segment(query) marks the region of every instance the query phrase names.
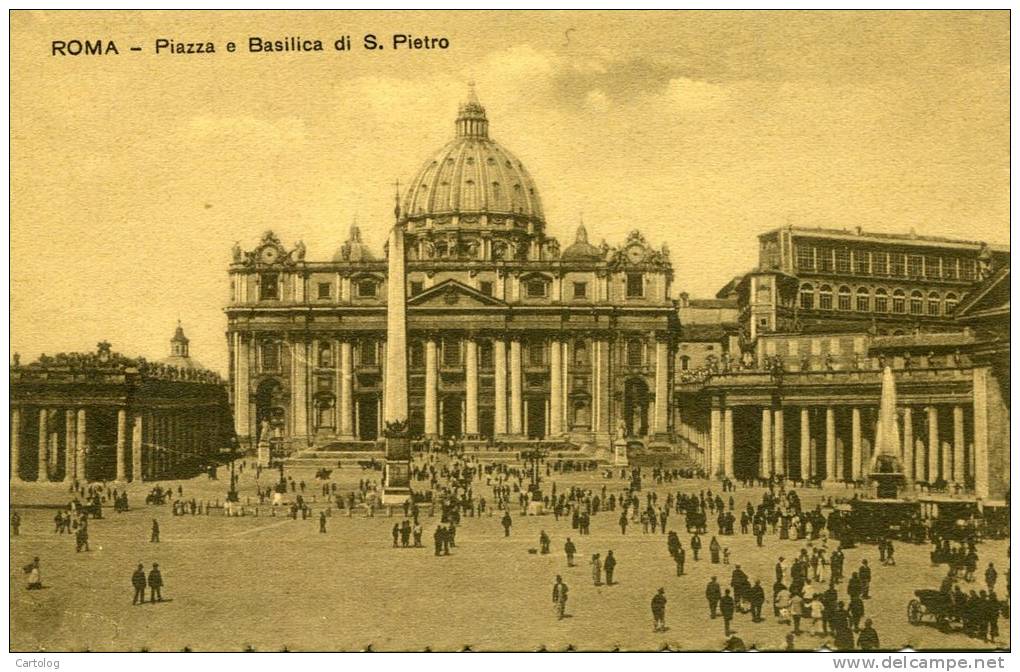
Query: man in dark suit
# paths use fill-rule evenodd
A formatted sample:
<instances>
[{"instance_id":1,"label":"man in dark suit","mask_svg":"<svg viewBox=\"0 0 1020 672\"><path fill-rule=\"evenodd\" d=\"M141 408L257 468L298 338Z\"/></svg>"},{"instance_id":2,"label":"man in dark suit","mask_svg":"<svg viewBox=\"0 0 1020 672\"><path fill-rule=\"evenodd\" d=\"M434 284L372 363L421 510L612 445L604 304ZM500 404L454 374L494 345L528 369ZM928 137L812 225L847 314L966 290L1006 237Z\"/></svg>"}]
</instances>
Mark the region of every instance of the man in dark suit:
<instances>
[{"instance_id":1,"label":"man in dark suit","mask_svg":"<svg viewBox=\"0 0 1020 672\"><path fill-rule=\"evenodd\" d=\"M730 628L730 624L734 615L735 609L735 604L734 599L731 595L729 589L725 589L725 593L721 598L719 604L720 609L724 622L724 632L727 637L731 634Z\"/></svg>"},{"instance_id":2,"label":"man in dark suit","mask_svg":"<svg viewBox=\"0 0 1020 672\"><path fill-rule=\"evenodd\" d=\"M721 590L716 578L717 577L712 577L706 588L706 598L709 604L711 618L716 618L717 610L721 596Z\"/></svg>"},{"instance_id":3,"label":"man in dark suit","mask_svg":"<svg viewBox=\"0 0 1020 672\"><path fill-rule=\"evenodd\" d=\"M655 632L662 632L666 630L665 621L665 612L667 600L664 593L664 588L659 588L658 591L651 601L651 609L653 617Z\"/></svg>"},{"instance_id":4,"label":"man in dark suit","mask_svg":"<svg viewBox=\"0 0 1020 672\"><path fill-rule=\"evenodd\" d=\"M152 568L148 576L148 584L150 588L150 600L154 603L158 601L162 601L161 590L163 583L158 563L154 563Z\"/></svg>"},{"instance_id":5,"label":"man in dark suit","mask_svg":"<svg viewBox=\"0 0 1020 672\"><path fill-rule=\"evenodd\" d=\"M142 565L140 562L132 576L132 584L134 588L134 595L132 604L144 604L144 599L146 583L146 575Z\"/></svg>"}]
</instances>

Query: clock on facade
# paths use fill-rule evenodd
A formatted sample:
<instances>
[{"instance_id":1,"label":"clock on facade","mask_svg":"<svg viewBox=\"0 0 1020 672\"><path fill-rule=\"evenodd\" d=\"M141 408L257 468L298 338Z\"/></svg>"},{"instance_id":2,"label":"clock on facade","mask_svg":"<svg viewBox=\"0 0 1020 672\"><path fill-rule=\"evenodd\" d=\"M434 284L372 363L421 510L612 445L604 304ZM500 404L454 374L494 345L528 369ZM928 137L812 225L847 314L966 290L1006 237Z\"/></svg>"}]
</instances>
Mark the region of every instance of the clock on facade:
<instances>
[{"instance_id":1,"label":"clock on facade","mask_svg":"<svg viewBox=\"0 0 1020 672\"><path fill-rule=\"evenodd\" d=\"M629 246L626 251L627 258L631 263L636 264L640 263L644 257L644 251L642 247L638 245Z\"/></svg>"},{"instance_id":2,"label":"clock on facade","mask_svg":"<svg viewBox=\"0 0 1020 672\"><path fill-rule=\"evenodd\" d=\"M276 261L278 257L278 251L273 247L265 247L262 251L260 256L264 263L270 264Z\"/></svg>"}]
</instances>

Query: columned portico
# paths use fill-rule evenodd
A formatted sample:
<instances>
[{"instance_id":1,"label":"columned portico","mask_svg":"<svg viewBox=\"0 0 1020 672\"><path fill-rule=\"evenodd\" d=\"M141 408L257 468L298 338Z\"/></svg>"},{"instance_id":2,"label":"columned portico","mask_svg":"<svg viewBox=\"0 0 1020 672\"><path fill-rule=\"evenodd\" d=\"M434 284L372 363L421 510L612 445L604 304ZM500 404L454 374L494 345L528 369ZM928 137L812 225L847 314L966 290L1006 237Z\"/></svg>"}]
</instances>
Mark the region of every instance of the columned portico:
<instances>
[{"instance_id":1,"label":"columned portico","mask_svg":"<svg viewBox=\"0 0 1020 672\"><path fill-rule=\"evenodd\" d=\"M810 408L805 406L800 408L800 478L805 481L811 478L811 448L810 425Z\"/></svg>"},{"instance_id":2,"label":"columned portico","mask_svg":"<svg viewBox=\"0 0 1020 672\"><path fill-rule=\"evenodd\" d=\"M520 337L514 337L510 343L510 404L509 433L515 436L519 436L523 434L522 422L523 418L523 403L522 399L523 393L521 345Z\"/></svg>"},{"instance_id":3,"label":"columned portico","mask_svg":"<svg viewBox=\"0 0 1020 672\"><path fill-rule=\"evenodd\" d=\"M902 467L907 482L910 483L915 479L914 464L914 451L913 418L912 409L910 405L902 407L902 450L903 454Z\"/></svg>"},{"instance_id":4,"label":"columned portico","mask_svg":"<svg viewBox=\"0 0 1020 672\"><path fill-rule=\"evenodd\" d=\"M346 440L354 440L353 421L353 378L352 345L349 339L344 339L340 345L340 398L339 402L340 414L339 424L340 438Z\"/></svg>"},{"instance_id":5,"label":"columned portico","mask_svg":"<svg viewBox=\"0 0 1020 672\"><path fill-rule=\"evenodd\" d=\"M144 433L143 418L143 413L135 413L132 425L132 482L141 482L143 479L143 437Z\"/></svg>"},{"instance_id":6,"label":"columned portico","mask_svg":"<svg viewBox=\"0 0 1020 672\"><path fill-rule=\"evenodd\" d=\"M429 337L425 344L425 378L424 401L424 432L426 437L434 438L438 436L438 384L437 342L435 337Z\"/></svg>"},{"instance_id":7,"label":"columned portico","mask_svg":"<svg viewBox=\"0 0 1020 672\"><path fill-rule=\"evenodd\" d=\"M722 459L724 474L727 478L734 478L734 447L733 424L733 411L732 407L726 406L723 410L723 438L722 445L723 457Z\"/></svg>"},{"instance_id":8,"label":"columned portico","mask_svg":"<svg viewBox=\"0 0 1020 672\"><path fill-rule=\"evenodd\" d=\"M785 447L784 425L783 410L782 405L773 409L773 444L774 474L787 476L786 470Z\"/></svg>"},{"instance_id":9,"label":"columned portico","mask_svg":"<svg viewBox=\"0 0 1020 672\"><path fill-rule=\"evenodd\" d=\"M86 480L86 462L89 450L87 442L87 410L83 408L77 411L77 436L75 444L76 450L76 477L78 481L84 483Z\"/></svg>"},{"instance_id":10,"label":"columned portico","mask_svg":"<svg viewBox=\"0 0 1020 672\"><path fill-rule=\"evenodd\" d=\"M826 481L830 482L834 482L838 480L836 461L836 435L835 408L828 405L825 409L825 469Z\"/></svg>"},{"instance_id":11,"label":"columned portico","mask_svg":"<svg viewBox=\"0 0 1020 672\"><path fill-rule=\"evenodd\" d=\"M126 461L127 421L127 410L121 407L117 412L116 458L116 481L122 483L127 482Z\"/></svg>"},{"instance_id":12,"label":"columned portico","mask_svg":"<svg viewBox=\"0 0 1020 672\"><path fill-rule=\"evenodd\" d=\"M965 456L964 411L962 405L953 405L953 470L952 481L956 484L962 486L965 482Z\"/></svg>"},{"instance_id":13,"label":"columned portico","mask_svg":"<svg viewBox=\"0 0 1020 672\"><path fill-rule=\"evenodd\" d=\"M563 392L562 385L563 367L561 343L555 339L549 341L550 363L550 419L548 427L548 434L553 437L559 437L563 432Z\"/></svg>"},{"instance_id":14,"label":"columned portico","mask_svg":"<svg viewBox=\"0 0 1020 672\"><path fill-rule=\"evenodd\" d=\"M38 439L37 462L38 466L37 477L37 481L42 482L49 481L47 459L47 446L49 435L48 426L50 410L46 408L39 408L39 426Z\"/></svg>"},{"instance_id":15,"label":"columned portico","mask_svg":"<svg viewBox=\"0 0 1020 672\"><path fill-rule=\"evenodd\" d=\"M851 421L852 425L851 444L851 476L854 481L858 481L863 478L862 469L863 448L862 441L862 426L861 411L860 407L854 406L851 410Z\"/></svg>"},{"instance_id":16,"label":"columned portico","mask_svg":"<svg viewBox=\"0 0 1020 672\"><path fill-rule=\"evenodd\" d=\"M470 437L477 437L479 433L478 381L478 343L473 337L469 337L465 343L465 380L466 404L465 433Z\"/></svg>"},{"instance_id":17,"label":"columned portico","mask_svg":"<svg viewBox=\"0 0 1020 672\"><path fill-rule=\"evenodd\" d=\"M760 466L762 478L769 478L772 474L773 463L772 459L772 410L768 407L761 408L761 447Z\"/></svg>"},{"instance_id":18,"label":"columned portico","mask_svg":"<svg viewBox=\"0 0 1020 672\"><path fill-rule=\"evenodd\" d=\"M11 447L11 480L15 482L20 481L21 441L21 420L22 412L20 407L11 407L11 437L10 441Z\"/></svg>"},{"instance_id":19,"label":"columned portico","mask_svg":"<svg viewBox=\"0 0 1020 672\"><path fill-rule=\"evenodd\" d=\"M927 407L928 443L927 441L928 463L927 482L931 484L939 480L939 436L938 413L936 406L932 405Z\"/></svg>"},{"instance_id":20,"label":"columned portico","mask_svg":"<svg viewBox=\"0 0 1020 672\"><path fill-rule=\"evenodd\" d=\"M496 337L493 344L494 360L494 433L498 436L504 435L508 433L507 417L507 357L505 340Z\"/></svg>"}]
</instances>

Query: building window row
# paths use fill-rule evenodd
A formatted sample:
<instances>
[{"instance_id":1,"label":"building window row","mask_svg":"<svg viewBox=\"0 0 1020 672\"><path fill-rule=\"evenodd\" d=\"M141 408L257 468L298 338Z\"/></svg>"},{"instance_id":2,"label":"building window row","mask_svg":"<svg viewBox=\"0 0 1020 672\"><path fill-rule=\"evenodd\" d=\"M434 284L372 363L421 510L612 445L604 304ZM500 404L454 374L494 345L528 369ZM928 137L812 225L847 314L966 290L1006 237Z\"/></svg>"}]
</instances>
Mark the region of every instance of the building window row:
<instances>
[{"instance_id":1,"label":"building window row","mask_svg":"<svg viewBox=\"0 0 1020 672\"><path fill-rule=\"evenodd\" d=\"M899 252L861 250L845 246L797 244L795 253L797 270L812 272L831 272L894 277L908 277L914 279L936 279L972 281L976 278L976 259L951 256L910 254Z\"/></svg>"},{"instance_id":2,"label":"building window row","mask_svg":"<svg viewBox=\"0 0 1020 672\"><path fill-rule=\"evenodd\" d=\"M810 283L802 283L799 292L801 310L833 310L835 297L835 310L844 311L905 314L909 311L910 315L950 316L955 312L958 301L957 294L950 292L943 295L935 290L926 294L920 290L912 290L908 296L904 289L893 289L891 296L891 312L889 291L884 288L876 288L873 293L868 287L858 287L855 291L846 285L840 286L834 291L833 286L826 284L816 287Z\"/></svg>"}]
</instances>

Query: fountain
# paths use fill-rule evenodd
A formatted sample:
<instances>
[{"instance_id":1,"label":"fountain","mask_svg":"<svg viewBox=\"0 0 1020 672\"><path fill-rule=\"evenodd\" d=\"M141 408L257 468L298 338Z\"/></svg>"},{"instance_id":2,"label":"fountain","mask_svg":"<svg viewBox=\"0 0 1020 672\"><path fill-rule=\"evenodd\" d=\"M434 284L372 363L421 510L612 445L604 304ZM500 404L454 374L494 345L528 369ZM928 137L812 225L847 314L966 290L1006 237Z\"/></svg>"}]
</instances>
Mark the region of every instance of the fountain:
<instances>
[{"instance_id":1,"label":"fountain","mask_svg":"<svg viewBox=\"0 0 1020 672\"><path fill-rule=\"evenodd\" d=\"M879 415L876 434L874 454L869 476L877 484L877 498L882 499L896 499L900 488L905 484L906 479L902 469L902 451L900 433L897 418L897 412L895 382L891 367L887 366L883 370Z\"/></svg>"}]
</instances>

